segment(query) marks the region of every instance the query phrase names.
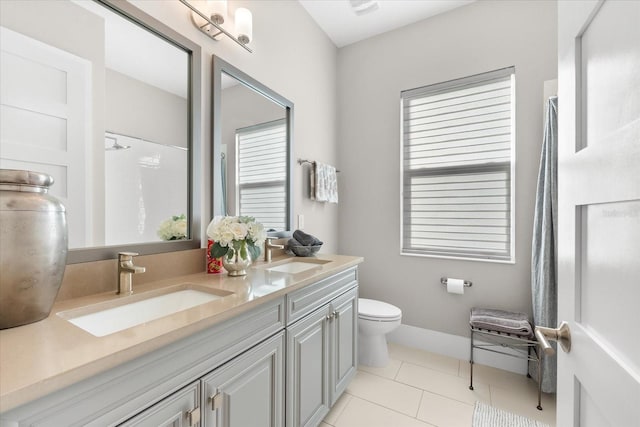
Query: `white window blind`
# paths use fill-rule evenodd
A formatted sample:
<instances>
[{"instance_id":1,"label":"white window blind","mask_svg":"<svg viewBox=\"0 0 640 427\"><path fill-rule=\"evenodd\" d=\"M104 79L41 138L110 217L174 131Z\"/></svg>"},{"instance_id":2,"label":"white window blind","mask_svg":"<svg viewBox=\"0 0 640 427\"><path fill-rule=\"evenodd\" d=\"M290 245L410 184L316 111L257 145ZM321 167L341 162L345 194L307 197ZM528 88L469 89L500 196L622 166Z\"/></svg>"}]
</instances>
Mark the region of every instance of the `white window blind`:
<instances>
[{"instance_id":1,"label":"white window blind","mask_svg":"<svg viewBox=\"0 0 640 427\"><path fill-rule=\"evenodd\" d=\"M265 229L285 230L287 222L287 204L286 187L287 165L287 148L286 125L283 119L236 130L236 138L238 169L238 205L240 215L251 216L264 225Z\"/></svg>"},{"instance_id":2,"label":"white window blind","mask_svg":"<svg viewBox=\"0 0 640 427\"><path fill-rule=\"evenodd\" d=\"M515 81L515 69L511 67L492 72L402 92L402 253L407 254L511 261L513 257L512 160L515 129L514 99Z\"/></svg>"}]
</instances>

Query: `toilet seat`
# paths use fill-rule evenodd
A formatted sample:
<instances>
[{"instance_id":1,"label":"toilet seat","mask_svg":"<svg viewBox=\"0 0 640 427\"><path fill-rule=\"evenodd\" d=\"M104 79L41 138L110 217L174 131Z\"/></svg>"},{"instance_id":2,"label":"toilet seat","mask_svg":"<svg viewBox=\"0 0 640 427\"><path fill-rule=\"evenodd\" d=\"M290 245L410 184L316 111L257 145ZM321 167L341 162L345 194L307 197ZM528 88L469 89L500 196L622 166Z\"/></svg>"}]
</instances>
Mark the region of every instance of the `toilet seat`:
<instances>
[{"instance_id":1,"label":"toilet seat","mask_svg":"<svg viewBox=\"0 0 640 427\"><path fill-rule=\"evenodd\" d=\"M359 306L358 311L358 316L360 319L367 320L387 322L396 321L400 319L402 315L401 310L397 307L387 303L380 301L362 298L359 298L358 302Z\"/></svg>"}]
</instances>

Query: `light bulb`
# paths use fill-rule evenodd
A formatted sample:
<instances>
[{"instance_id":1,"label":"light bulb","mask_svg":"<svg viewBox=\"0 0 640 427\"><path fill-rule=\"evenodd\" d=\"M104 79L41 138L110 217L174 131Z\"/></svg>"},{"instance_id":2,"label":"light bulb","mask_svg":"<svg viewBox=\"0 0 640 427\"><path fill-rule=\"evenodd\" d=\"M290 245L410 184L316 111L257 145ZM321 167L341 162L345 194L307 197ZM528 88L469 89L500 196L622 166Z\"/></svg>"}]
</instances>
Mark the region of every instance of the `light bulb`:
<instances>
[{"instance_id":1,"label":"light bulb","mask_svg":"<svg viewBox=\"0 0 640 427\"><path fill-rule=\"evenodd\" d=\"M211 21L212 21L219 25L224 23L227 16L227 0L207 0L207 7Z\"/></svg>"},{"instance_id":2,"label":"light bulb","mask_svg":"<svg viewBox=\"0 0 640 427\"><path fill-rule=\"evenodd\" d=\"M244 8L238 8L235 12L235 18L236 32L238 40L243 44L248 44L252 39L252 14L248 9Z\"/></svg>"}]
</instances>

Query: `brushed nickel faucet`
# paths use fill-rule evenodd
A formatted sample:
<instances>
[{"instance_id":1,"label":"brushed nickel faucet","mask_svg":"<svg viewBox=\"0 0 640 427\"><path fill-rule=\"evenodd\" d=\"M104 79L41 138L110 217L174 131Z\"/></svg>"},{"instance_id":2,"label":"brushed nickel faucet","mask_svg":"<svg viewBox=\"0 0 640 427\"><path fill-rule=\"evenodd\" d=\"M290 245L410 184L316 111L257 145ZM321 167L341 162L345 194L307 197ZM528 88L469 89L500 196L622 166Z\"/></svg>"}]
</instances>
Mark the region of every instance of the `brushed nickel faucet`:
<instances>
[{"instance_id":1,"label":"brushed nickel faucet","mask_svg":"<svg viewBox=\"0 0 640 427\"><path fill-rule=\"evenodd\" d=\"M133 265L133 257L138 255L138 253L132 252L120 252L118 255L118 285L117 294L124 294L128 295L133 293L132 284L133 286L132 279L133 274L142 273L146 271L145 267L137 266Z\"/></svg>"},{"instance_id":2,"label":"brushed nickel faucet","mask_svg":"<svg viewBox=\"0 0 640 427\"><path fill-rule=\"evenodd\" d=\"M267 262L271 262L272 255L271 250L274 249L284 249L284 245L279 245L270 243L273 240L277 238L273 237L267 237L265 240L264 261Z\"/></svg>"}]
</instances>

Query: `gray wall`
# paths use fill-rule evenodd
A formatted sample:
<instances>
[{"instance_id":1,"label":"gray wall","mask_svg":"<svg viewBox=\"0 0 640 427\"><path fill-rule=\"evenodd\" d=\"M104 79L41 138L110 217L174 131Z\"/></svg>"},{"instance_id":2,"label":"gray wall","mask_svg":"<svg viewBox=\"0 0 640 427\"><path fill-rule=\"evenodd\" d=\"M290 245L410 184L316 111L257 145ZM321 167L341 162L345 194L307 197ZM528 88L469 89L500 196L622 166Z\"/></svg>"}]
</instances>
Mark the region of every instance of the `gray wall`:
<instances>
[{"instance_id":1,"label":"gray wall","mask_svg":"<svg viewBox=\"0 0 640 427\"><path fill-rule=\"evenodd\" d=\"M387 301L403 309L403 324L464 336L468 335L468 312L473 305L531 312L530 257L534 199L543 125L543 81L555 78L557 73L556 46L556 3L549 1L482 1L340 49L338 57L338 150L341 168L339 221L340 253L365 256L360 275L361 296ZM512 65L516 67L516 264L509 264L404 256L400 256L400 91L506 67ZM473 280L473 287L467 290L464 296L448 294L440 283L441 275Z\"/></svg>"},{"instance_id":2,"label":"gray wall","mask_svg":"<svg viewBox=\"0 0 640 427\"><path fill-rule=\"evenodd\" d=\"M211 215L210 179L211 173L211 54L217 55L291 101L295 104L294 141L294 158L303 157L334 164L338 163L336 145L337 112L336 86L337 49L297 1L282 0L276 1L236 1L228 3L230 15L238 7L248 7L253 15L254 41L250 44L255 53L249 53L225 37L219 41L211 40L196 29L192 23L188 9L177 1L163 1L131 0L132 4L163 22L202 46L202 110L203 118L201 126L204 147L201 159L204 175L202 198L203 202L203 234ZM293 174L294 192L293 197L294 215L305 214L305 229L319 236L326 243L322 250L330 253L338 250L338 206L318 203L308 200L308 190L304 187L302 166L295 165Z\"/></svg>"}]
</instances>

